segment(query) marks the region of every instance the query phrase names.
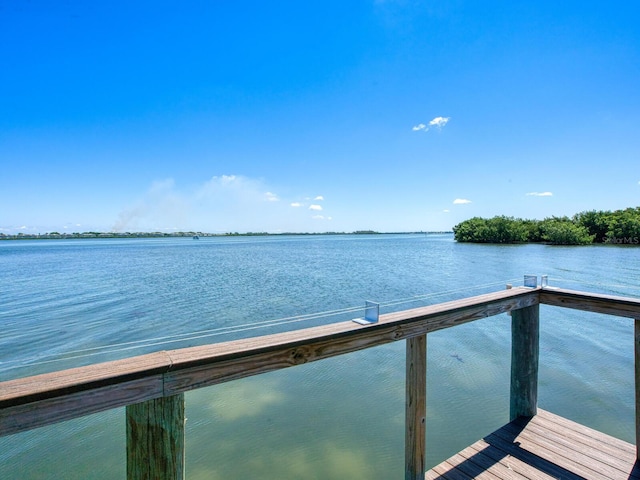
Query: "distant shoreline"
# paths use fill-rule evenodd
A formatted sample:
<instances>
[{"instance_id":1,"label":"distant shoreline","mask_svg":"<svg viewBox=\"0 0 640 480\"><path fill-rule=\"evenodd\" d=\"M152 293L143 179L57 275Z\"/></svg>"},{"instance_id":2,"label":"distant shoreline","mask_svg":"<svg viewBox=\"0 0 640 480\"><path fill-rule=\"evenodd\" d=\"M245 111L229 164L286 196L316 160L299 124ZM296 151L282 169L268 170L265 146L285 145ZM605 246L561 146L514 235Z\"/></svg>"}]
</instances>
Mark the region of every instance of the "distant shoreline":
<instances>
[{"instance_id":1,"label":"distant shoreline","mask_svg":"<svg viewBox=\"0 0 640 480\"><path fill-rule=\"evenodd\" d=\"M345 232L324 232L320 233L298 232L266 233L268 232L252 232L240 233L236 232L222 233L190 232L176 232L172 233L154 232L102 232L62 233L54 232L42 234L27 234L21 233L9 235L5 234L0 234L0 240L31 240L54 239L89 239L112 238L176 238L229 237L270 236L315 236L338 235L387 235L410 234L430 235L437 234L453 234L453 231L424 231L402 232L380 232L369 230Z\"/></svg>"}]
</instances>

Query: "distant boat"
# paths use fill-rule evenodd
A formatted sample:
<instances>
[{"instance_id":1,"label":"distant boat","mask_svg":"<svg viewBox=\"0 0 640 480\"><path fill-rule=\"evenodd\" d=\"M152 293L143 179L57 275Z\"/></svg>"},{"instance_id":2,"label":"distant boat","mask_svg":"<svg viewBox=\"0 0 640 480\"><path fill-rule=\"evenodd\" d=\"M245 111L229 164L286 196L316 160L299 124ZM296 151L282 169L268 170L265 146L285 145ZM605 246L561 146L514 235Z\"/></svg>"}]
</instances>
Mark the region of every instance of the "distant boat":
<instances>
[{"instance_id":1,"label":"distant boat","mask_svg":"<svg viewBox=\"0 0 640 480\"><path fill-rule=\"evenodd\" d=\"M199 236L198 235L194 235L193 238L194 240L198 240L199 238Z\"/></svg>"}]
</instances>

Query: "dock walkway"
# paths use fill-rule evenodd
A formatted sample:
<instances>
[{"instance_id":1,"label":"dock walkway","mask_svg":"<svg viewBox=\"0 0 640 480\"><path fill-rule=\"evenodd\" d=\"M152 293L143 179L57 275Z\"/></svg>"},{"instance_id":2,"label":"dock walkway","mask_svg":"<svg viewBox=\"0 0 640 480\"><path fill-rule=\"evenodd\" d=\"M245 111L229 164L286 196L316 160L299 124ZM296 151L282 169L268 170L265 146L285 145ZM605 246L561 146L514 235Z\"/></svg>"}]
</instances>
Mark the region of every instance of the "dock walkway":
<instances>
[{"instance_id":1,"label":"dock walkway","mask_svg":"<svg viewBox=\"0 0 640 480\"><path fill-rule=\"evenodd\" d=\"M636 454L634 445L571 421L546 411L538 409L538 414L530 419L521 417L506 425L470 446L428 471L425 476L425 480L510 479L560 479L564 480L591 479L597 480L640 479L640 465L636 464Z\"/></svg>"}]
</instances>

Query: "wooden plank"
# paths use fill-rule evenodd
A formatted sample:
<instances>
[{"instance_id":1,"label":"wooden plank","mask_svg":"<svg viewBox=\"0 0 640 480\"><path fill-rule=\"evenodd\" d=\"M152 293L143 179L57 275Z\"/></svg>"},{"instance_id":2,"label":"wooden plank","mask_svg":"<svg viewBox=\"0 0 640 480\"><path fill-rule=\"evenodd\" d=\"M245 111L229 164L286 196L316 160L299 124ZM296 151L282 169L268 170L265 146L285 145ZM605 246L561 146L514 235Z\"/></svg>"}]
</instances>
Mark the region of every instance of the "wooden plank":
<instances>
[{"instance_id":1,"label":"wooden plank","mask_svg":"<svg viewBox=\"0 0 640 480\"><path fill-rule=\"evenodd\" d=\"M559 431L549 428L547 424L532 421L527 424L526 429L522 434L522 438L528 438L541 441L546 445L553 445L556 451L570 451L575 450L579 453L572 454L573 461L579 461L578 455L583 458L582 464L588 466L592 464L594 460L598 463L619 470L622 474L629 463L620 457L614 449L605 450L606 444L601 441L597 441L592 437L594 441L591 445L587 442L583 442L579 435L564 429L558 429Z\"/></svg>"},{"instance_id":2,"label":"wooden plank","mask_svg":"<svg viewBox=\"0 0 640 480\"><path fill-rule=\"evenodd\" d=\"M582 478L551 462L544 462L541 458L534 454L523 448L511 438L503 438L495 432L480 441L490 446L489 452L501 452L510 459L509 467L516 472L528 478L533 478L539 473L550 476L553 478L572 479Z\"/></svg>"},{"instance_id":3,"label":"wooden plank","mask_svg":"<svg viewBox=\"0 0 640 480\"><path fill-rule=\"evenodd\" d=\"M587 311L598 313L635 319L640 317L640 299L608 295L581 292L570 290L546 287L540 290L540 303L550 305Z\"/></svg>"},{"instance_id":4,"label":"wooden plank","mask_svg":"<svg viewBox=\"0 0 640 480\"><path fill-rule=\"evenodd\" d=\"M506 439L511 439L521 448L536 455L541 461L554 464L582 477L597 480L609 480L622 478L627 479L628 475L617 469L597 461L585 454L580 449L557 443L557 438L550 434L537 435L529 429L520 430L517 426L510 424L497 431L496 436L502 436ZM514 439L513 435L518 432Z\"/></svg>"},{"instance_id":5,"label":"wooden plank","mask_svg":"<svg viewBox=\"0 0 640 480\"><path fill-rule=\"evenodd\" d=\"M174 394L288 367L328 358L409 338L505 312L514 308L520 308L537 303L536 292L529 289L514 289L466 299L410 310L382 315L379 323L363 326L351 322L347 322L226 343L169 351L173 363L172 368L165 376L165 394Z\"/></svg>"},{"instance_id":6,"label":"wooden plank","mask_svg":"<svg viewBox=\"0 0 640 480\"><path fill-rule=\"evenodd\" d=\"M582 436L595 439L597 443L605 443L615 449L615 451L622 452L633 455L635 451L634 446L627 442L618 438L611 436L548 411L539 409L538 414L533 420L535 422L548 422L549 428L556 428L560 431L567 432L574 432Z\"/></svg>"},{"instance_id":7,"label":"wooden plank","mask_svg":"<svg viewBox=\"0 0 640 480\"><path fill-rule=\"evenodd\" d=\"M144 355L49 373L6 381L0 383L0 410L6 407L30 403L39 400L52 398L123 383L155 375L168 370L171 364L171 358L163 351Z\"/></svg>"},{"instance_id":8,"label":"wooden plank","mask_svg":"<svg viewBox=\"0 0 640 480\"><path fill-rule=\"evenodd\" d=\"M556 480L558 477L537 470L520 459L509 454L487 443L483 439L467 448L471 451L481 454L494 463L492 467L495 471L499 471L502 478L508 479L523 478L530 480Z\"/></svg>"},{"instance_id":9,"label":"wooden plank","mask_svg":"<svg viewBox=\"0 0 640 480\"><path fill-rule=\"evenodd\" d=\"M589 448L578 442L573 441L561 433L553 432L547 429L538 428L535 424L531 424L517 437L522 445L531 445L531 449L537 448L539 452L549 452L558 458L563 457L562 463L574 471L578 468L595 472L607 478L628 478L629 472L625 471L629 464L623 461L616 456L603 454L596 448Z\"/></svg>"},{"instance_id":10,"label":"wooden plank","mask_svg":"<svg viewBox=\"0 0 640 480\"><path fill-rule=\"evenodd\" d=\"M511 366L510 401L510 419L513 420L520 416L530 417L536 414L537 404L538 378L539 348L539 305L532 306L512 311L512 343Z\"/></svg>"},{"instance_id":11,"label":"wooden plank","mask_svg":"<svg viewBox=\"0 0 640 480\"><path fill-rule=\"evenodd\" d=\"M493 480L501 480L501 477L495 474L490 468L486 468L477 458L469 458L459 453L451 457L448 461L453 465L455 465L455 470L460 472L468 477L472 479Z\"/></svg>"},{"instance_id":12,"label":"wooden plank","mask_svg":"<svg viewBox=\"0 0 640 480\"><path fill-rule=\"evenodd\" d=\"M503 452L511 458L520 460L518 472L525 476L532 477L532 472L541 472L554 478L558 478L576 480L582 478L552 461L548 461L542 458L525 448L522 448L519 442L515 441L512 436L505 436L501 435L499 430L487 436L482 440L494 449Z\"/></svg>"},{"instance_id":13,"label":"wooden plank","mask_svg":"<svg viewBox=\"0 0 640 480\"><path fill-rule=\"evenodd\" d=\"M46 398L29 403L20 403L0 409L0 436L13 434L103 411L162 396L163 392L163 382L161 374L148 377L73 393Z\"/></svg>"},{"instance_id":14,"label":"wooden plank","mask_svg":"<svg viewBox=\"0 0 640 480\"><path fill-rule=\"evenodd\" d=\"M474 478L488 478L498 480L512 480L514 479L527 478L506 469L500 462L496 462L492 457L486 455L484 451L478 451L470 446L463 450L457 455L451 458L456 462L459 457L462 462L456 467L466 472L474 471Z\"/></svg>"},{"instance_id":15,"label":"wooden plank","mask_svg":"<svg viewBox=\"0 0 640 480\"><path fill-rule=\"evenodd\" d=\"M440 479L449 480L472 480L474 479L457 468L454 464L449 463L446 461L431 469L438 475L434 478ZM429 473L425 474L425 478L429 478Z\"/></svg>"},{"instance_id":16,"label":"wooden plank","mask_svg":"<svg viewBox=\"0 0 640 480\"><path fill-rule=\"evenodd\" d=\"M406 340L406 375L405 380L406 384L405 409L405 480L416 480L424 478L425 468L425 454L426 432L425 426L426 412L426 386L427 364L427 339L426 335L415 337Z\"/></svg>"},{"instance_id":17,"label":"wooden plank","mask_svg":"<svg viewBox=\"0 0 640 480\"><path fill-rule=\"evenodd\" d=\"M487 472L504 479L525 477L534 480L545 480L549 478L576 479L639 479L635 466L635 458L632 445L539 409L538 415L529 420L521 418L508 424L482 439L427 473L426 478L439 478L434 472L464 468L459 464L472 462L476 465L482 465Z\"/></svg>"},{"instance_id":18,"label":"wooden plank","mask_svg":"<svg viewBox=\"0 0 640 480\"><path fill-rule=\"evenodd\" d=\"M550 432L554 432L566 439L571 441L575 446L581 450L596 450L604 457L608 457L608 461L616 461L620 460L626 464L635 462L635 450L632 445L619 439L610 436L545 411L541 411L530 422L528 428L532 428L537 426Z\"/></svg>"},{"instance_id":19,"label":"wooden plank","mask_svg":"<svg viewBox=\"0 0 640 480\"><path fill-rule=\"evenodd\" d=\"M127 406L126 410L127 460L127 480L184 480L185 414L184 394L151 400Z\"/></svg>"}]
</instances>

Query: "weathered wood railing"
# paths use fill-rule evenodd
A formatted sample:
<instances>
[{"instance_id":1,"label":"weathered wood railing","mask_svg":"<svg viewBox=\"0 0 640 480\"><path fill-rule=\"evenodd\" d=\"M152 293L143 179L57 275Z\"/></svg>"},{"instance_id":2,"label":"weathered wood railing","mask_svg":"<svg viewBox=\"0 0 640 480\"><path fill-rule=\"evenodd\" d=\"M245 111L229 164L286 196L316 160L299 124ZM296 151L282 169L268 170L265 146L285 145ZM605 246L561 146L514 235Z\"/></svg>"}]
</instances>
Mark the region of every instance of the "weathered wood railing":
<instances>
[{"instance_id":1,"label":"weathered wood railing","mask_svg":"<svg viewBox=\"0 0 640 480\"><path fill-rule=\"evenodd\" d=\"M184 392L191 390L360 350L400 340L407 341L406 379L405 479L424 478L425 462L426 376L426 335L431 332L506 312L512 312L512 362L510 412L511 417L535 415L537 402L539 303L572 308L635 319L636 439L640 442L640 300L549 288L516 288L430 306L382 315L378 323L364 326L351 322L345 322L283 333L210 345L160 352L0 383L0 436L7 435L113 408L127 406L127 475L129 479L152 478L183 479L184 463Z\"/></svg>"}]
</instances>

